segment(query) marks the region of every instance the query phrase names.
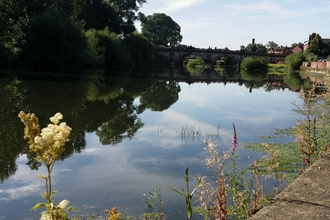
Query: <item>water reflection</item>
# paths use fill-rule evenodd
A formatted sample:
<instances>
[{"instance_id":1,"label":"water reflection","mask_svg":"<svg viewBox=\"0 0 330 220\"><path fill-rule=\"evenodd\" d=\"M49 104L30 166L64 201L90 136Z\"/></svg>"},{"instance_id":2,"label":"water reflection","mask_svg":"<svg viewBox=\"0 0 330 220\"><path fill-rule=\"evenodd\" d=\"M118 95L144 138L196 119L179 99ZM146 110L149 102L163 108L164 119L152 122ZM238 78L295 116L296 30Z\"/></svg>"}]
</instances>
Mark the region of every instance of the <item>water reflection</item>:
<instances>
[{"instance_id":1,"label":"water reflection","mask_svg":"<svg viewBox=\"0 0 330 220\"><path fill-rule=\"evenodd\" d=\"M39 169L40 165L33 160L34 156L27 148L27 144L23 137L23 125L17 116L19 111L32 112L38 116L41 126L46 126L49 122L48 118L58 112L64 114L64 120L72 129L71 141L66 146L56 179L61 183L55 188L67 195L75 194L70 201L76 204L93 196L99 198L95 205L101 204L107 200L115 205L123 204L128 205L138 202L128 199L135 194L139 199L138 203L143 205L145 197L140 198L142 193L133 188L141 185L146 194L155 185L165 191L164 199L173 208L177 204L172 204L173 198L166 198L167 187L180 188L182 174L187 164L195 173L202 171L204 153L202 138L209 134L216 134L221 122L221 127L218 140L225 149L231 139L231 123L236 122L240 141L250 141L258 136L251 126L261 127L271 124L275 127L289 125L292 116L286 114L296 93L268 94L274 90L298 91L300 87L307 88L311 82L307 79L299 79L296 74L287 75L283 78L279 76L264 75L264 78L252 75L248 78L235 72L222 72L212 71L200 76L187 75L179 70L173 69L164 72L157 77L147 77L139 75L121 77L114 75L105 78L103 73L95 73L78 77L65 78L57 77L37 77L33 79L22 74L12 77L0 77L0 112L1 116L0 139L0 181L5 184L16 172L21 178L31 172L26 169L25 162L33 170ZM181 128L188 124L200 130L202 134L200 139L180 136ZM20 182L15 190L25 187L30 193L39 188L39 179L32 183ZM102 148L101 145L121 146L120 147ZM239 158L247 158L246 152L242 152ZM254 88L252 95L248 92L250 88ZM104 188L111 181L111 188ZM104 195L111 194L110 200ZM85 192L87 188L95 191ZM29 209L33 202L26 205ZM17 166L24 168L17 171ZM257 157L249 154L250 158ZM101 168L102 172L95 172ZM65 171L74 169L74 172ZM228 123L229 129L225 129ZM13 194L11 199L16 198Z\"/></svg>"},{"instance_id":2,"label":"water reflection","mask_svg":"<svg viewBox=\"0 0 330 220\"><path fill-rule=\"evenodd\" d=\"M12 78L1 78L0 98L2 103L0 108L2 129L0 135L1 150L0 178L1 182L13 175L16 171L15 161L21 153L27 154L29 167L36 170L40 165L33 160L34 155L28 151L26 143L23 139L23 126L17 118L17 113L21 110L35 113L39 118L41 125L47 125L49 117L60 111L65 117L65 121L73 128L70 142L67 146L62 159L70 157L73 153L82 151L86 147L85 132L95 132L103 145L116 145L126 138L132 138L138 130L144 126L144 122L138 117L147 109L154 111L165 111L179 99L180 88L179 81L185 81L191 84L195 82L205 81L210 83L210 79L224 83L231 82L237 82L249 89L250 93L254 89L264 87L266 91L282 88L282 90L289 87L297 90L302 87L307 89L311 87L311 83L300 78L298 73L291 73L284 76L268 75L264 72L249 72L243 71L239 74L226 69L210 72L198 77L188 76L178 70L162 73L159 78L146 77L142 76L126 77L113 76L105 78L102 73L96 73L83 77L62 78L58 77L39 77L33 80L22 75ZM139 97L139 103L134 102Z\"/></svg>"}]
</instances>

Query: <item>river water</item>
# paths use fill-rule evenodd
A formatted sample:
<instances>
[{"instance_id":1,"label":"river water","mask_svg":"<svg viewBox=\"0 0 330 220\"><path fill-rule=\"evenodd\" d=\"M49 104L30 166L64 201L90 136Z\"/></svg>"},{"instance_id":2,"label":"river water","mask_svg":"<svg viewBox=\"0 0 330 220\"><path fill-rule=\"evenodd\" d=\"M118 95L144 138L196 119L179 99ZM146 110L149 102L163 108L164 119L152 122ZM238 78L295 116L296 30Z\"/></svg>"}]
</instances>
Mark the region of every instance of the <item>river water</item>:
<instances>
[{"instance_id":1,"label":"river water","mask_svg":"<svg viewBox=\"0 0 330 220\"><path fill-rule=\"evenodd\" d=\"M212 175L204 164L204 159L208 156L203 141L209 139L216 143L220 154L231 149L232 123L236 126L239 145L237 153L239 166L247 167L263 155L243 148L245 142L261 142L259 136L272 135L273 130L292 127L300 116L293 112L293 102L304 103L299 95L299 88L286 85L283 80L271 81L264 80L260 82L229 80L206 80L202 76L198 79L183 75L179 77L165 78L139 76L129 77L110 76L105 79L99 72L81 77L44 77L39 72L38 75L16 75L12 77L1 77L0 97L1 107L0 156L1 170L0 197L0 219L38 219L40 211L30 211L33 205L44 200L40 195L45 192L44 181L36 176L47 171L34 162L23 137L23 126L16 114L21 110L35 113L43 128L49 123L48 118L59 112L63 114L65 122L72 128L71 140L61 160L56 162L53 172L53 189L58 191L54 198L56 204L63 199L69 200L71 205L79 208L79 212L84 214L97 213L105 217L103 210L117 206L122 213L127 212L136 216L142 214L147 208L146 200L154 188L160 191L166 219L186 219L185 204L184 198L172 191L170 187L180 190L184 185L184 170L189 166L192 186L195 182L192 177L197 174ZM274 140L283 143L292 139L288 137Z\"/></svg>"}]
</instances>

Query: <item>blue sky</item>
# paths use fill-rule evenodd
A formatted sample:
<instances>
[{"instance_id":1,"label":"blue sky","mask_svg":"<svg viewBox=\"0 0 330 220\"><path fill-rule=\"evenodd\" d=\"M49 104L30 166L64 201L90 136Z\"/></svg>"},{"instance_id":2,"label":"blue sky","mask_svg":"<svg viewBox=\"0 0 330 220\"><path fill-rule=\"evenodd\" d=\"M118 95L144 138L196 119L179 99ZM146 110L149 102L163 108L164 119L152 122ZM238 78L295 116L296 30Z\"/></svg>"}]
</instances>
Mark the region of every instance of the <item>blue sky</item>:
<instances>
[{"instance_id":1,"label":"blue sky","mask_svg":"<svg viewBox=\"0 0 330 220\"><path fill-rule=\"evenodd\" d=\"M266 0L147 0L140 10L146 15L150 15L154 13L164 13L168 15L181 26L181 33L183 37L183 44L190 45L201 48L207 48L208 46L222 48L227 47L234 50L239 49L241 45L247 45L255 38L256 43L267 44L270 40L280 45L289 46L293 43L303 42L307 40L309 35L314 32L319 34L324 38L330 38L330 29L328 25L330 21L330 1L326 0L278 0L274 1Z\"/></svg>"}]
</instances>

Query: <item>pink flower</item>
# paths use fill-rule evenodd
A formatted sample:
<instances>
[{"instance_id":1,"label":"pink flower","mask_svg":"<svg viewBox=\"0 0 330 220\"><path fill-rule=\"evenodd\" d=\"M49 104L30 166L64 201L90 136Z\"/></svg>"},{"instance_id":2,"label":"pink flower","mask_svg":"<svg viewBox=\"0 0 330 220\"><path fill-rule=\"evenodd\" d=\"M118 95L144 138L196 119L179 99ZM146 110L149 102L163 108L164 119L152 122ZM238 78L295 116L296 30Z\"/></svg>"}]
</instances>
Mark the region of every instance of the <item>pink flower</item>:
<instances>
[{"instance_id":1,"label":"pink flower","mask_svg":"<svg viewBox=\"0 0 330 220\"><path fill-rule=\"evenodd\" d=\"M233 134L232 141L232 146L231 150L234 151L236 150L238 145L236 133L236 129L234 124L233 123L234 136Z\"/></svg>"}]
</instances>

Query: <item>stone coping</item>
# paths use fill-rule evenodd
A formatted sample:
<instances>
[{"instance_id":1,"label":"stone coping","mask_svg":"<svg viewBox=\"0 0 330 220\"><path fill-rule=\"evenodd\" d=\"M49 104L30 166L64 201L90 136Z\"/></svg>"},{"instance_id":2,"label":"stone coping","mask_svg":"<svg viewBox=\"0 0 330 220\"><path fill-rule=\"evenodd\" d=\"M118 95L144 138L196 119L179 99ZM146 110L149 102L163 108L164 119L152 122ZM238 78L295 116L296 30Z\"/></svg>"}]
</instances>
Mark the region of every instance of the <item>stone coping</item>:
<instances>
[{"instance_id":1,"label":"stone coping","mask_svg":"<svg viewBox=\"0 0 330 220\"><path fill-rule=\"evenodd\" d=\"M324 154L310 167L281 192L278 196L275 197L274 201L268 204L251 217L250 220L289 220L293 219L306 220L323 220L330 219L330 150L329 150Z\"/></svg>"}]
</instances>

